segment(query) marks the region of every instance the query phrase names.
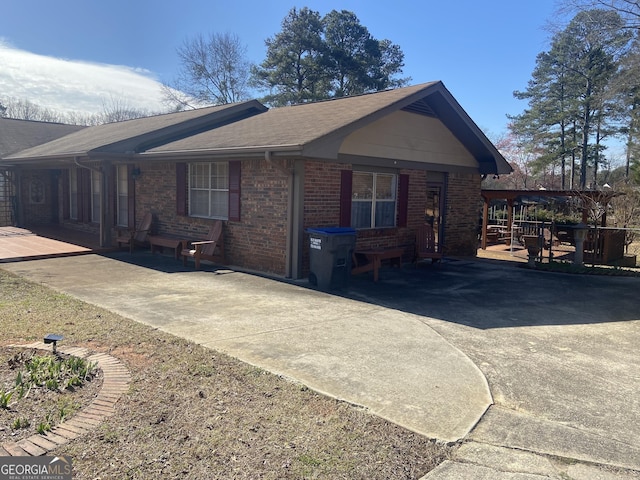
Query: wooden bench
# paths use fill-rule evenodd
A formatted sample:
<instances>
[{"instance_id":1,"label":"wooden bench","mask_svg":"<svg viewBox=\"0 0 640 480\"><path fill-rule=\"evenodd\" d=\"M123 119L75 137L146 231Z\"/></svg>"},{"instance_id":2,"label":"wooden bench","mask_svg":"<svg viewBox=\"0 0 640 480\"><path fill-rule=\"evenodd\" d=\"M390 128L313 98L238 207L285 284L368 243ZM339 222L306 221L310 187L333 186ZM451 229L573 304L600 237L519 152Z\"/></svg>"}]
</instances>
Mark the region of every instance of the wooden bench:
<instances>
[{"instance_id":1,"label":"wooden bench","mask_svg":"<svg viewBox=\"0 0 640 480\"><path fill-rule=\"evenodd\" d=\"M157 248L163 249L165 247L174 249L174 255L177 261L179 259L182 251L187 241L181 238L157 235L149 236L148 239L150 246L152 255L156 252Z\"/></svg>"},{"instance_id":2,"label":"wooden bench","mask_svg":"<svg viewBox=\"0 0 640 480\"><path fill-rule=\"evenodd\" d=\"M378 249L362 250L355 251L352 258L352 275L373 271L374 282L377 282L379 278L379 270L381 266L382 260L390 259L392 265L396 265L401 268L402 260L402 256L404 252L403 248L376 248Z\"/></svg>"}]
</instances>

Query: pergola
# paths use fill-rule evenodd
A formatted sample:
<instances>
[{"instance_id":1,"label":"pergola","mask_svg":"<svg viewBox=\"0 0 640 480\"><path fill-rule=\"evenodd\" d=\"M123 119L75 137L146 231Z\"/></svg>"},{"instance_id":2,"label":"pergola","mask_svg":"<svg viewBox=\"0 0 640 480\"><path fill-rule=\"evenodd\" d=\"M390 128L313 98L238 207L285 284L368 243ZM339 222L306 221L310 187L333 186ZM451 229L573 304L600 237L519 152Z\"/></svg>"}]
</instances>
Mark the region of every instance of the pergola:
<instances>
[{"instance_id":1,"label":"pergola","mask_svg":"<svg viewBox=\"0 0 640 480\"><path fill-rule=\"evenodd\" d=\"M483 199L483 214L481 244L482 250L486 249L487 243L487 234L489 207L491 200L506 200L507 204L507 222L506 229L511 230L513 222L513 209L515 200L521 197L576 197L587 198L595 202L608 204L612 198L621 194L610 190L605 191L597 190L586 190L582 191L570 190L482 190L481 195ZM587 208L583 209L582 222L587 224ZM606 226L606 210L601 219L602 226Z\"/></svg>"}]
</instances>

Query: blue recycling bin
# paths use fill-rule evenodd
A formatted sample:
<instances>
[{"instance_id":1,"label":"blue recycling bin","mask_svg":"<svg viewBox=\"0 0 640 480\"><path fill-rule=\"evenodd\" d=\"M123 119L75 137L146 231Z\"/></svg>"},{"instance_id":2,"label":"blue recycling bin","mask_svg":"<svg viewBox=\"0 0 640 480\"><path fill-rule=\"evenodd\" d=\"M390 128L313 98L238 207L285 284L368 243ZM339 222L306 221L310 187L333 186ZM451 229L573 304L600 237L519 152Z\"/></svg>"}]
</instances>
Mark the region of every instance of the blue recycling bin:
<instances>
[{"instance_id":1,"label":"blue recycling bin","mask_svg":"<svg viewBox=\"0 0 640 480\"><path fill-rule=\"evenodd\" d=\"M356 242L356 230L348 227L325 227L321 228L311 228L307 230L310 243L310 266L309 283L323 290L343 289L348 286L351 273L351 261Z\"/></svg>"}]
</instances>

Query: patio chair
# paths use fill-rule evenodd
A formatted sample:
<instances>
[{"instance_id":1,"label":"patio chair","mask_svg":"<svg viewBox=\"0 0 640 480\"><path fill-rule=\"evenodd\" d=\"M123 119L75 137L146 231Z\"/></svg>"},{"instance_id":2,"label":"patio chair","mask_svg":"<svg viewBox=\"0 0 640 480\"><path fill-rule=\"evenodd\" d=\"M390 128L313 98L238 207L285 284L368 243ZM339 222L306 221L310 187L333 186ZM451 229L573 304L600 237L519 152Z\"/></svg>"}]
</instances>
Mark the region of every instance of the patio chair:
<instances>
[{"instance_id":1,"label":"patio chair","mask_svg":"<svg viewBox=\"0 0 640 480\"><path fill-rule=\"evenodd\" d=\"M442 246L438 244L434 230L431 225L426 224L419 227L416 232L415 256L414 261L416 264L419 260L426 259L431 259L432 264L438 262L443 258L443 250Z\"/></svg>"},{"instance_id":2,"label":"patio chair","mask_svg":"<svg viewBox=\"0 0 640 480\"><path fill-rule=\"evenodd\" d=\"M151 212L147 212L134 229L118 229L117 231L116 240L120 249L124 244L129 246L130 253L133 253L135 245L143 245L147 244L153 217Z\"/></svg>"},{"instance_id":3,"label":"patio chair","mask_svg":"<svg viewBox=\"0 0 640 480\"><path fill-rule=\"evenodd\" d=\"M225 263L222 230L222 222L217 219L211 226L205 240L189 242L191 247L183 249L181 253L183 257L183 262L186 267L188 258L194 258L196 270L200 268L200 260L208 260L214 262L221 263Z\"/></svg>"}]
</instances>

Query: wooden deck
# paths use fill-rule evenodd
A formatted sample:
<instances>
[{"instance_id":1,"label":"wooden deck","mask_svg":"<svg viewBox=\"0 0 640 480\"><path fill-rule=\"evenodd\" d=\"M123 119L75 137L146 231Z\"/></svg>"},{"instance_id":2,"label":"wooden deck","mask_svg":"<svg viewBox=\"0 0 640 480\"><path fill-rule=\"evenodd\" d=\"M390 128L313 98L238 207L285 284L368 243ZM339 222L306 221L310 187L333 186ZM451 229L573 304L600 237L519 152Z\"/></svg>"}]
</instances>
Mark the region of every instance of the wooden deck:
<instances>
[{"instance_id":1,"label":"wooden deck","mask_svg":"<svg viewBox=\"0 0 640 480\"><path fill-rule=\"evenodd\" d=\"M0 262L8 262L62 256L83 254L113 250L99 247L99 236L55 226L48 226L30 229L14 227L0 227Z\"/></svg>"}]
</instances>

